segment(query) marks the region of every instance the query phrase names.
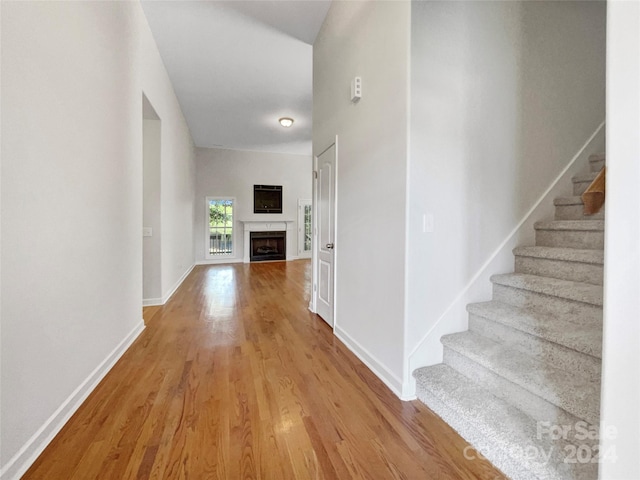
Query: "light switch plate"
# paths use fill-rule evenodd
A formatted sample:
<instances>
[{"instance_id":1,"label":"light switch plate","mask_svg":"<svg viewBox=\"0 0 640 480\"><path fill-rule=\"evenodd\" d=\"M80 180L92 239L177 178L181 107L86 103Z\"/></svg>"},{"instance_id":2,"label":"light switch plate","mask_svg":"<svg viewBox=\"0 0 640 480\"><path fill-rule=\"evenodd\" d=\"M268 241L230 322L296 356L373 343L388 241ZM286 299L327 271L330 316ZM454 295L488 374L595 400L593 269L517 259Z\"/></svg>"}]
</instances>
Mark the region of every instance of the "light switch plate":
<instances>
[{"instance_id":1,"label":"light switch plate","mask_svg":"<svg viewBox=\"0 0 640 480\"><path fill-rule=\"evenodd\" d=\"M353 103L357 103L362 97L362 82L361 77L356 77L352 80L351 85L351 102Z\"/></svg>"}]
</instances>

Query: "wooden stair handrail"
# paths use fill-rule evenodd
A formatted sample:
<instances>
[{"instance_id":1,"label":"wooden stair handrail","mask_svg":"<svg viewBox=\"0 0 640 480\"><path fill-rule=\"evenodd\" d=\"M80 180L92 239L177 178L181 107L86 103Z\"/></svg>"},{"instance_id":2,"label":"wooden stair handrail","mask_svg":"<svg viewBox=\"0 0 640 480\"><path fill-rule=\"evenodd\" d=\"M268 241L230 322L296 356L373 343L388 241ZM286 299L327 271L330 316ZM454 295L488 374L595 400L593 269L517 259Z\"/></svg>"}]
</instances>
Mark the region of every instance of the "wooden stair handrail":
<instances>
[{"instance_id":1,"label":"wooden stair handrail","mask_svg":"<svg viewBox=\"0 0 640 480\"><path fill-rule=\"evenodd\" d=\"M604 204L605 198L605 171L606 167L603 167L597 176L581 196L584 206L584 215L592 215L598 213Z\"/></svg>"}]
</instances>

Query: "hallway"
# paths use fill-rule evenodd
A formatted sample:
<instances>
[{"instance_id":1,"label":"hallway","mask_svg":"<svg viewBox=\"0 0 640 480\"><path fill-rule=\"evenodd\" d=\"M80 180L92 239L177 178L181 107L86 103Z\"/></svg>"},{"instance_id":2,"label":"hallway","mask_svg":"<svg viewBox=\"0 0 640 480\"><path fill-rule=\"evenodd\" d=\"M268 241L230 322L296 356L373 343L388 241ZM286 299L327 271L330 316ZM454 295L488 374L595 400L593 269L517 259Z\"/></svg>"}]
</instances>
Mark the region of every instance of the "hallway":
<instances>
[{"instance_id":1,"label":"hallway","mask_svg":"<svg viewBox=\"0 0 640 480\"><path fill-rule=\"evenodd\" d=\"M331 329L318 317L308 311L311 264L307 260L288 262L197 266L166 305L154 310L145 330L23 478L28 479L298 479L502 479L501 474L485 461L465 459L465 443L455 432L418 401L401 403L332 333Z\"/></svg>"}]
</instances>

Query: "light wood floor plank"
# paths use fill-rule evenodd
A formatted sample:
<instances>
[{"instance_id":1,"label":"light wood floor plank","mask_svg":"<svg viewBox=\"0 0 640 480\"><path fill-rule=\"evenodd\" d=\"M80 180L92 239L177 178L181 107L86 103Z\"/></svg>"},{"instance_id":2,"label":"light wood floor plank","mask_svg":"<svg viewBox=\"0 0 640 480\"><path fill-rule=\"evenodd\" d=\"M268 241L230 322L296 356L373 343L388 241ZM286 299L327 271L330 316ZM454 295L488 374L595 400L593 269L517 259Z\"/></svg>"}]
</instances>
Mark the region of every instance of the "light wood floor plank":
<instances>
[{"instance_id":1,"label":"light wood floor plank","mask_svg":"<svg viewBox=\"0 0 640 480\"><path fill-rule=\"evenodd\" d=\"M465 441L419 401L401 402L340 342L321 319L308 311L311 263L304 261L206 266L197 266L165 306L144 308L146 329L24 476L26 480L157 479L283 480L390 479L503 479L501 473L485 461L464 459Z\"/></svg>"}]
</instances>

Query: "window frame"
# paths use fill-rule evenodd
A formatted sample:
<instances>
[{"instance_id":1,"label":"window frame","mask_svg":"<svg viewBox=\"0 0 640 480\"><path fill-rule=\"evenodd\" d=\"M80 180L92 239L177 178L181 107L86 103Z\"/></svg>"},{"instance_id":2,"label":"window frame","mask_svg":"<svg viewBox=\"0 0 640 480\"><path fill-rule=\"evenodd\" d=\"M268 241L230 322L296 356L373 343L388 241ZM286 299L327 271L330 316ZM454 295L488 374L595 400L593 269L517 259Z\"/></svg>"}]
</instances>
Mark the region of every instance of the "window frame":
<instances>
[{"instance_id":1,"label":"window frame","mask_svg":"<svg viewBox=\"0 0 640 480\"><path fill-rule=\"evenodd\" d=\"M236 214L237 205L235 197L227 196L205 196L205 258L209 260L235 258L237 237L236 233L237 229ZM230 253L216 254L210 254L210 237L211 233L210 224L210 201L220 201L222 200L231 201L232 209L232 226L231 241L232 247Z\"/></svg>"},{"instance_id":2,"label":"window frame","mask_svg":"<svg viewBox=\"0 0 640 480\"><path fill-rule=\"evenodd\" d=\"M298 217L297 221L298 231L298 258L311 258L313 246L313 204L311 199L298 199ZM304 244L305 236L306 232L305 227L306 227L305 220L305 210L308 206L309 210L310 230L309 232L310 236L309 249L305 251Z\"/></svg>"}]
</instances>

